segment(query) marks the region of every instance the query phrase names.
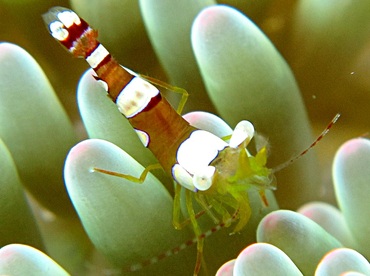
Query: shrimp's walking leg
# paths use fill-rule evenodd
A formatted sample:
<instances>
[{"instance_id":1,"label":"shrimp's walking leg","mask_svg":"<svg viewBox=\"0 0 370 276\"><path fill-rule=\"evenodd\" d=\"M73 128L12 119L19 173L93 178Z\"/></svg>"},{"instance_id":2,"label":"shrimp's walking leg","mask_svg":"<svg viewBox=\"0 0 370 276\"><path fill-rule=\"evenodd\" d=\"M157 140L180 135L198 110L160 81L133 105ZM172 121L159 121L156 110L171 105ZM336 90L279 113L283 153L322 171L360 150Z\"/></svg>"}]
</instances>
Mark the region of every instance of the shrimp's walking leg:
<instances>
[{"instance_id":1,"label":"shrimp's walking leg","mask_svg":"<svg viewBox=\"0 0 370 276\"><path fill-rule=\"evenodd\" d=\"M110 175L126 179L131 181L135 183L142 184L145 180L149 172L156 169L162 169L162 167L158 162L157 164L153 164L146 167L139 177L131 176L133 175L124 174L112 171L96 168L93 169L94 171Z\"/></svg>"},{"instance_id":2,"label":"shrimp's walking leg","mask_svg":"<svg viewBox=\"0 0 370 276\"><path fill-rule=\"evenodd\" d=\"M160 80L145 75L139 74L139 76L155 85L159 86L168 90L181 94L181 99L176 110L178 114L180 114L181 116L184 107L186 103L187 99L189 95L187 91L184 89L179 87L173 86Z\"/></svg>"}]
</instances>

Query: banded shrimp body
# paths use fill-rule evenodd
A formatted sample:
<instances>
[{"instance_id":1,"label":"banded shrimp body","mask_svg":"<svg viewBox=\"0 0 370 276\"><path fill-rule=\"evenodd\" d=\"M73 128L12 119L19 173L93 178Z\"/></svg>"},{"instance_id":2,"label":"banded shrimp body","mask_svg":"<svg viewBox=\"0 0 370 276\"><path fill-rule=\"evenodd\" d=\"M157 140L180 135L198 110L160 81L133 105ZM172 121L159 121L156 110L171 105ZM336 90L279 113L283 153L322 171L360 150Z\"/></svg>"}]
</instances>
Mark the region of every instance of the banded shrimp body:
<instances>
[{"instance_id":1,"label":"banded shrimp body","mask_svg":"<svg viewBox=\"0 0 370 276\"><path fill-rule=\"evenodd\" d=\"M195 128L182 118L180 114L187 97L187 92L181 91L183 96L178 109L174 109L161 94L157 86L164 86L161 82L135 73L119 65L107 50L97 39L97 32L74 12L66 8L56 7L45 14L44 18L52 36L57 40L74 56L84 58L95 72L97 81L102 84L111 99L117 106L118 111L122 113L133 127L144 147L149 148L158 160L158 164L154 164L146 168L139 177L111 171L107 168L94 168L94 173L103 173L124 178L137 183L142 183L150 170L162 168L176 183L173 212L173 225L180 230L184 225L180 210L180 195L184 190L185 196L185 203L188 215L184 222L191 224L195 234L197 246L197 257L194 271L195 275L199 273L202 261L204 239L193 205L193 199L216 224L224 223L231 224L231 217L234 225L232 231L237 232L243 229L249 221L251 213L249 202L248 190L256 188L261 198L262 205L269 205L264 191L275 189L274 170L266 167L267 157L267 149L265 145L258 149L255 155L251 155L246 148L254 136L254 126L248 121L241 121L235 128L228 142L207 131Z\"/></svg>"}]
</instances>

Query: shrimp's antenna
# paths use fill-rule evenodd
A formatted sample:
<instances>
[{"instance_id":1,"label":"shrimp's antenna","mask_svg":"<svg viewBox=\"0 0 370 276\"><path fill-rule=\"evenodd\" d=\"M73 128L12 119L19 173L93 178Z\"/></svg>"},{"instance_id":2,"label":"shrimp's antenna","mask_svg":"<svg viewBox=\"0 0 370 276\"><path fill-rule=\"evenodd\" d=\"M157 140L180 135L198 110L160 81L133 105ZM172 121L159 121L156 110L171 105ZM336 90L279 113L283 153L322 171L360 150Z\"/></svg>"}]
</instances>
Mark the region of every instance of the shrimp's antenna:
<instances>
[{"instance_id":1,"label":"shrimp's antenna","mask_svg":"<svg viewBox=\"0 0 370 276\"><path fill-rule=\"evenodd\" d=\"M323 131L315 140L311 145L299 154L287 161L279 165L272 169L272 172L275 173L279 171L284 169L292 164L303 156L315 146L329 131L336 122L339 119L340 115L338 112L333 118L331 121Z\"/></svg>"}]
</instances>

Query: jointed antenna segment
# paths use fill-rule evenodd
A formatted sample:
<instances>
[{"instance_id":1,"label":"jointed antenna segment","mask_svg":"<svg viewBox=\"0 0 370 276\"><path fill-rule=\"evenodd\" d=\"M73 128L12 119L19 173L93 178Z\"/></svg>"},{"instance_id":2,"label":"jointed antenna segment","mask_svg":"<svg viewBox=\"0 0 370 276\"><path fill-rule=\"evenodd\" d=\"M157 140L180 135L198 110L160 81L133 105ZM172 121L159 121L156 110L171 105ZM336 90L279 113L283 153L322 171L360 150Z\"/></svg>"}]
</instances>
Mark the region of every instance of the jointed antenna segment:
<instances>
[{"instance_id":1,"label":"jointed antenna segment","mask_svg":"<svg viewBox=\"0 0 370 276\"><path fill-rule=\"evenodd\" d=\"M283 163L272 169L273 173L275 173L287 167L299 159L303 156L314 147L315 147L318 142L325 136L336 122L339 119L340 115L338 112L333 118L331 121L318 137L315 140L311 145L299 154L298 155Z\"/></svg>"}]
</instances>

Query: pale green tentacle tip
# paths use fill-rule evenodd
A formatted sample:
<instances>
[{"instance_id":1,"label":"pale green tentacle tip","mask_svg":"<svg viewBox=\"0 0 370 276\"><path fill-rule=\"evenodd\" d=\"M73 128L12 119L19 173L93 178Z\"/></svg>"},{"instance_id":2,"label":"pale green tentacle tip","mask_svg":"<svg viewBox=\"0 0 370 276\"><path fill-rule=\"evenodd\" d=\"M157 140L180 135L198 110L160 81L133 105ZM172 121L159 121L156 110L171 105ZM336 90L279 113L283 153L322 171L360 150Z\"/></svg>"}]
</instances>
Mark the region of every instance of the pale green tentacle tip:
<instances>
[{"instance_id":1,"label":"pale green tentacle tip","mask_svg":"<svg viewBox=\"0 0 370 276\"><path fill-rule=\"evenodd\" d=\"M266 243L257 243L249 246L242 251L237 258L235 262L233 271L234 275L282 275L280 276L293 275L297 276L300 275L304 275L300 271L292 261L283 251L276 247L270 244Z\"/></svg>"},{"instance_id":2,"label":"pale green tentacle tip","mask_svg":"<svg viewBox=\"0 0 370 276\"><path fill-rule=\"evenodd\" d=\"M369 164L370 160L370 140L362 138L357 138L348 141L341 146L338 150L335 157L333 167L333 174L334 180L336 187L340 189L340 186L356 186L352 188L361 189L365 189L369 187L368 183L370 179L370 168ZM347 182L352 181L356 181L358 185L351 185Z\"/></svg>"},{"instance_id":3,"label":"pale green tentacle tip","mask_svg":"<svg viewBox=\"0 0 370 276\"><path fill-rule=\"evenodd\" d=\"M278 247L286 253L303 273L308 275L312 274L321 258L329 251L336 248L342 247L341 243L317 224L308 218L295 212L286 210L279 210L271 213L264 217L257 228L257 241L270 243Z\"/></svg>"},{"instance_id":4,"label":"pale green tentacle tip","mask_svg":"<svg viewBox=\"0 0 370 276\"><path fill-rule=\"evenodd\" d=\"M301 214L287 210L279 210L271 213L264 217L262 221L261 221L257 230L257 240L260 242L269 242L281 246L285 246L290 249L296 245L301 244L313 249L328 250L341 246L340 242L329 234L324 229L314 222ZM314 240L314 244L307 244L308 239Z\"/></svg>"},{"instance_id":5,"label":"pale green tentacle tip","mask_svg":"<svg viewBox=\"0 0 370 276\"><path fill-rule=\"evenodd\" d=\"M344 217L341 211L335 207L327 203L323 202L310 202L300 207L297 212L309 218L318 224L329 233L344 245L344 246L353 247L355 246L355 242L352 234L349 229Z\"/></svg>"},{"instance_id":6,"label":"pale green tentacle tip","mask_svg":"<svg viewBox=\"0 0 370 276\"><path fill-rule=\"evenodd\" d=\"M234 275L233 272L235 264L236 258L225 263L217 270L216 275L217 276L232 276Z\"/></svg>"},{"instance_id":7,"label":"pale green tentacle tip","mask_svg":"<svg viewBox=\"0 0 370 276\"><path fill-rule=\"evenodd\" d=\"M351 275L370 275L370 265L366 258L356 251L348 248L340 248L329 252L320 262L315 272L315 276L325 276L348 275L344 273L356 273Z\"/></svg>"},{"instance_id":8,"label":"pale green tentacle tip","mask_svg":"<svg viewBox=\"0 0 370 276\"><path fill-rule=\"evenodd\" d=\"M62 268L62 267L49 257L40 251L34 248L27 245L19 244L12 244L5 246L0 249L0 275L31 275L46 276L50 275L57 276L67 276L71 275Z\"/></svg>"},{"instance_id":9,"label":"pale green tentacle tip","mask_svg":"<svg viewBox=\"0 0 370 276\"><path fill-rule=\"evenodd\" d=\"M333 166L333 178L337 201L350 230L357 243L357 249L368 258L370 257L370 238L369 240L370 231L368 219L370 216L370 203L369 199L370 189L370 140L362 138L357 138L348 141L339 148L334 159Z\"/></svg>"},{"instance_id":10,"label":"pale green tentacle tip","mask_svg":"<svg viewBox=\"0 0 370 276\"><path fill-rule=\"evenodd\" d=\"M307 218L297 213L291 211L279 210L269 214L261 221L257 231L257 239L258 243L248 246L236 259L224 264L219 270L217 275L223 276L236 275L312 275L319 276L350 275L370 275L370 266L365 257L355 250L347 248L343 248L339 242L314 222ZM325 204L314 203L301 208L301 212L317 221L322 222L327 217L329 213L334 214L334 219L338 217L339 211L332 207ZM336 226L340 227L341 222Z\"/></svg>"}]
</instances>

